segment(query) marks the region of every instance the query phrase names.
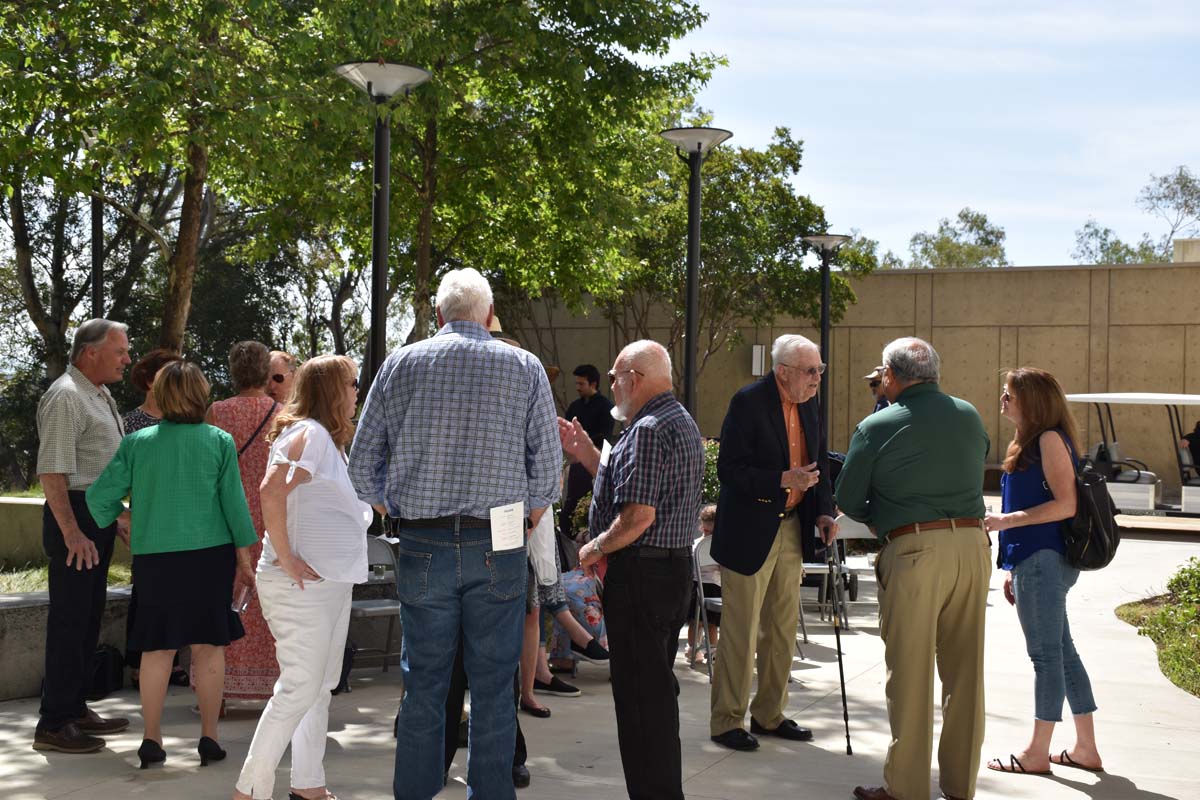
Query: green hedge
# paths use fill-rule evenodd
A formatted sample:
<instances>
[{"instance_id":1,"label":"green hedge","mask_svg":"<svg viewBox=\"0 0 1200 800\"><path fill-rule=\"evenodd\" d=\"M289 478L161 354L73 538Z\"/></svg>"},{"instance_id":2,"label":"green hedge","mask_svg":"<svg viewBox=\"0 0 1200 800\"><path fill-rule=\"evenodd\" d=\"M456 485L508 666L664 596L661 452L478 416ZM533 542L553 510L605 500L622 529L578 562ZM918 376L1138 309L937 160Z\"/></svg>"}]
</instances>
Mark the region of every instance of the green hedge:
<instances>
[{"instance_id":1,"label":"green hedge","mask_svg":"<svg viewBox=\"0 0 1200 800\"><path fill-rule=\"evenodd\" d=\"M1118 609L1118 617L1137 626L1139 635L1147 636L1157 644L1159 666L1165 676L1176 685L1194 695L1200 696L1200 558L1192 558L1167 583L1168 594L1140 603L1129 604Z\"/></svg>"}]
</instances>

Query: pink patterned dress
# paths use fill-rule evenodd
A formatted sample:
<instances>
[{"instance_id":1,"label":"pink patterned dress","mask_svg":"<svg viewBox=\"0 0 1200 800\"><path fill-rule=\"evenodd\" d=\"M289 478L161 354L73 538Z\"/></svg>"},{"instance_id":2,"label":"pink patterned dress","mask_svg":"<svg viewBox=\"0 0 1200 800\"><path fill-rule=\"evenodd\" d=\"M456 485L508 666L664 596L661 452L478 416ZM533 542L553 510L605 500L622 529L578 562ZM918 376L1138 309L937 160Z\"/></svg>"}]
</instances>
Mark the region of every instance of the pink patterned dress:
<instances>
[{"instance_id":1,"label":"pink patterned dress","mask_svg":"<svg viewBox=\"0 0 1200 800\"><path fill-rule=\"evenodd\" d=\"M271 419L254 435L269 412L273 418L281 406L272 411L273 399L265 395L256 397L237 396L211 405L211 419L215 425L231 434L239 452L253 434L254 440L238 458L243 487L252 519L261 542L251 547L252 563L256 569L262 550L261 538L264 532L259 487L266 471L270 447L265 438L271 427ZM246 636L228 645L225 652L225 670L224 697L233 700L266 700L272 696L274 685L280 673L275 654L275 641L263 616L258 597L254 593L246 610L240 615Z\"/></svg>"}]
</instances>

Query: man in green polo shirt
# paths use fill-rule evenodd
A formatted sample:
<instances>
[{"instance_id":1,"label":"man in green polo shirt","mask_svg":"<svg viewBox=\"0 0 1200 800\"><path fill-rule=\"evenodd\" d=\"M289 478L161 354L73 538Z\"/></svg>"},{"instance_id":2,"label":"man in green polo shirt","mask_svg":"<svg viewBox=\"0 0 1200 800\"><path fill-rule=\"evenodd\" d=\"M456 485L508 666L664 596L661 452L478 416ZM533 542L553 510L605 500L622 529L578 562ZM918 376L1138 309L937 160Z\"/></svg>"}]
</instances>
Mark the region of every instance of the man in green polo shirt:
<instances>
[{"instance_id":1,"label":"man in green polo shirt","mask_svg":"<svg viewBox=\"0 0 1200 800\"><path fill-rule=\"evenodd\" d=\"M975 407L938 389L940 359L931 344L912 337L891 342L883 351L883 392L892 405L864 419L856 429L836 487L837 506L847 515L870 526L886 545L876 561L880 626L888 672L886 690L892 739L884 764L884 787L856 787L853 794L861 800L923 800L928 797L933 725L932 678L935 662L942 682L943 727L938 753L940 786L946 799L973 798L984 731L983 651L986 601L991 569L990 541L984 530L983 465L990 443Z\"/></svg>"}]
</instances>

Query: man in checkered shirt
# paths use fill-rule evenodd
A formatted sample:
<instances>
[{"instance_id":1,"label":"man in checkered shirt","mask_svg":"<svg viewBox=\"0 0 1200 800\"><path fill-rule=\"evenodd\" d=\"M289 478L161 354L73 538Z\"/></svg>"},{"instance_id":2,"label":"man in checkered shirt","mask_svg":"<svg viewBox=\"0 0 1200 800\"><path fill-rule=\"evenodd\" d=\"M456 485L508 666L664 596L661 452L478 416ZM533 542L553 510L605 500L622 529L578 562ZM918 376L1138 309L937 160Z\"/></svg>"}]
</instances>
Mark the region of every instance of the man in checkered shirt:
<instances>
[{"instance_id":1,"label":"man in checkered shirt","mask_svg":"<svg viewBox=\"0 0 1200 800\"><path fill-rule=\"evenodd\" d=\"M47 623L45 673L39 719L33 749L72 753L93 753L105 747L105 741L94 734L118 733L128 727L128 719L103 719L85 705L106 597L108 568L118 531L128 545L128 524L124 521L99 529L85 504L85 490L97 479L116 451L124 433L120 413L105 384L120 382L130 358L125 324L92 318L76 330L67 371L55 381L40 400L37 413L39 439L38 474L46 499L43 517L43 543L49 563L49 607Z\"/></svg>"},{"instance_id":2,"label":"man in checkered shirt","mask_svg":"<svg viewBox=\"0 0 1200 800\"><path fill-rule=\"evenodd\" d=\"M681 628L686 622L692 589L691 545L698 527L704 460L702 439L695 422L673 395L670 356L660 344L639 340L622 349L609 373L615 401L614 416L629 425L609 454L597 450L578 421L558 420L563 448L595 476L589 522L590 541L579 552L581 566L590 571L602 557L608 559L603 602L609 640L611 677L623 770L630 799L683 800L677 685L673 670Z\"/></svg>"},{"instance_id":3,"label":"man in checkered shirt","mask_svg":"<svg viewBox=\"0 0 1200 800\"><path fill-rule=\"evenodd\" d=\"M438 334L392 353L379 370L366 400L351 451L349 473L359 497L399 522L397 589L401 605L404 692L398 721L394 795L399 800L434 797L443 788L444 707L461 630L465 667L472 693L467 781L473 797L514 798L512 770L516 728L513 682L521 649L528 555L524 544L498 549L492 539L490 510L517 503L531 528L558 497L561 459L553 400L544 368L533 354L493 338L487 329L494 315L491 287L479 272L469 268L448 272L437 293Z\"/></svg>"}]
</instances>

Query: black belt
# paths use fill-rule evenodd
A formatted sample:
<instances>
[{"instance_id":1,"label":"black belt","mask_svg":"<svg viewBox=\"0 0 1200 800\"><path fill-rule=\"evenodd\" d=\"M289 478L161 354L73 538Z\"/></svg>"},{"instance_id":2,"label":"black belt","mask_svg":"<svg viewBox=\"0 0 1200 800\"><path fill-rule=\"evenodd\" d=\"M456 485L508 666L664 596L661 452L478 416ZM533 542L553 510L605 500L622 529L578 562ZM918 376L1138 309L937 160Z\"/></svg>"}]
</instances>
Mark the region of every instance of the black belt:
<instances>
[{"instance_id":1,"label":"black belt","mask_svg":"<svg viewBox=\"0 0 1200 800\"><path fill-rule=\"evenodd\" d=\"M627 547L612 553L610 557L620 556L624 554L634 557L662 559L679 558L691 558L691 547L665 548L661 547L641 545Z\"/></svg>"},{"instance_id":2,"label":"black belt","mask_svg":"<svg viewBox=\"0 0 1200 800\"><path fill-rule=\"evenodd\" d=\"M490 528L490 520L464 515L452 515L434 518L410 519L393 518L398 522L401 529L412 528L453 528L457 527L461 529L474 528Z\"/></svg>"}]
</instances>

